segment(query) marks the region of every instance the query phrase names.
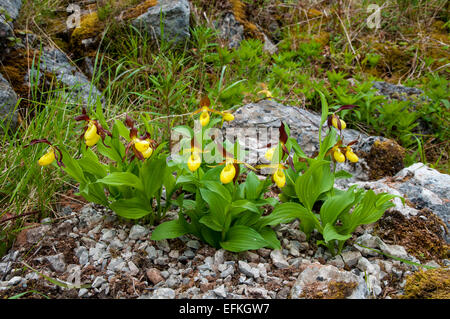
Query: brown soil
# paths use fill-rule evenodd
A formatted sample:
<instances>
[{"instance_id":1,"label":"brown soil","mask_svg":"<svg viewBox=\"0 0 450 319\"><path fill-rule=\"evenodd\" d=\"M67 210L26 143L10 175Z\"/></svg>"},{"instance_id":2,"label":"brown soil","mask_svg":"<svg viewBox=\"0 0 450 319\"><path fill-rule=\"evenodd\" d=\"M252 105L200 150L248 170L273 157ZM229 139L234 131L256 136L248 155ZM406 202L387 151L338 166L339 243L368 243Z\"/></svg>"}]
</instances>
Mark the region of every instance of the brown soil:
<instances>
[{"instance_id":1,"label":"brown soil","mask_svg":"<svg viewBox=\"0 0 450 319\"><path fill-rule=\"evenodd\" d=\"M435 215L424 208L418 215L407 218L398 211L386 212L383 217L375 224L374 233L384 241L389 244L394 244L404 246L409 254L413 255L422 262L433 260L439 263L441 260L449 257L449 245L447 245L441 234L441 227L446 225ZM425 216L426 220L423 219L419 216Z\"/></svg>"}]
</instances>

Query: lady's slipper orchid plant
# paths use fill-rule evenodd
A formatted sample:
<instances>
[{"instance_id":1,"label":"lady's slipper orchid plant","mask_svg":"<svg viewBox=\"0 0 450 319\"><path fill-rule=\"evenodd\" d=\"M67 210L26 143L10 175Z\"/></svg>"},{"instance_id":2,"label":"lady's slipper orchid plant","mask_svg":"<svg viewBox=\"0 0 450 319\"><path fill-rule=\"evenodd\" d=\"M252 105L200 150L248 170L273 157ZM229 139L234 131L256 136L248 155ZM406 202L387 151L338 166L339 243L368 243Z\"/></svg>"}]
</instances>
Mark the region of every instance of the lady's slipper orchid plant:
<instances>
[{"instance_id":1,"label":"lady's slipper orchid plant","mask_svg":"<svg viewBox=\"0 0 450 319\"><path fill-rule=\"evenodd\" d=\"M138 137L138 131L134 124L136 123L127 114L125 122L126 126L130 128L129 136L131 140L126 147L125 156L127 155L130 148L131 148L134 154L131 159L132 161L135 157L142 161L148 158L152 155L153 151L157 146L156 140L153 140L148 132L144 132L146 133L140 137Z\"/></svg>"},{"instance_id":2,"label":"lady's slipper orchid plant","mask_svg":"<svg viewBox=\"0 0 450 319\"><path fill-rule=\"evenodd\" d=\"M209 124L210 118L209 112L217 114L221 116L222 116L222 123L225 121L229 122L234 120L234 116L230 112L224 111L218 111L210 108L211 103L209 98L206 96L201 99L200 104L200 108L192 114L196 114L201 113L199 118L200 124L204 127Z\"/></svg>"},{"instance_id":3,"label":"lady's slipper orchid plant","mask_svg":"<svg viewBox=\"0 0 450 319\"><path fill-rule=\"evenodd\" d=\"M225 165L220 174L220 180L223 184L227 184L233 181L234 183L239 178L240 168L239 164L243 164L248 168L256 172L256 169L247 163L241 161L234 158L233 154L229 153L219 142L215 141L216 145L218 146L219 152L221 152L223 157L225 160L217 165Z\"/></svg>"},{"instance_id":4,"label":"lady's slipper orchid plant","mask_svg":"<svg viewBox=\"0 0 450 319\"><path fill-rule=\"evenodd\" d=\"M285 163L273 163L274 157L277 146L271 147L271 144L268 145L269 148L265 155L266 159L272 162L272 163L267 165L265 164L256 166L257 169L266 168L272 168L272 181L280 188L284 187L286 183L286 176L283 170L288 168L287 164L295 171L292 157L289 153L289 151L286 146L286 144L288 137L284 123L282 123L279 129L279 141L281 148L281 158L283 158L286 154L287 156ZM275 159L276 162L279 159Z\"/></svg>"},{"instance_id":5,"label":"lady's slipper orchid plant","mask_svg":"<svg viewBox=\"0 0 450 319\"><path fill-rule=\"evenodd\" d=\"M358 156L354 153L351 147L353 145L358 142L355 140L351 142L346 146L342 146L342 140L339 140L330 150L327 154L328 155L333 154L332 159L336 162L343 163L347 158L350 162L355 163L359 161L359 160Z\"/></svg>"},{"instance_id":6,"label":"lady's slipper orchid plant","mask_svg":"<svg viewBox=\"0 0 450 319\"><path fill-rule=\"evenodd\" d=\"M97 144L100 138L102 138L103 144L105 139L106 135L112 137L112 134L101 126L101 124L96 120L92 119L88 116L85 108L82 109L82 115L76 116L75 119L77 121L84 121L88 123L83 129L83 133L80 138L84 137L87 148L93 146ZM110 147L108 145L104 144L106 147Z\"/></svg>"},{"instance_id":7,"label":"lady's slipper orchid plant","mask_svg":"<svg viewBox=\"0 0 450 319\"><path fill-rule=\"evenodd\" d=\"M359 161L358 156L352 151L351 145L356 144L357 140L351 142L346 146L342 146L343 142L341 138L328 152L327 155L332 154L332 160L336 162L343 163L347 158L350 162L355 163ZM332 114L328 116L327 121L328 127L334 127L340 131L342 137L342 132L346 127L346 123L341 119L339 117L336 113L343 110L352 109L358 106L355 105L346 105L342 106Z\"/></svg>"},{"instance_id":8,"label":"lady's slipper orchid plant","mask_svg":"<svg viewBox=\"0 0 450 319\"><path fill-rule=\"evenodd\" d=\"M328 127L334 126L332 127L334 127L340 131L344 130L347 126L345 121L341 119L340 118L336 113L337 113L343 110L349 110L358 107L357 105L343 105L332 114L328 116L327 121Z\"/></svg>"},{"instance_id":9,"label":"lady's slipper orchid plant","mask_svg":"<svg viewBox=\"0 0 450 319\"><path fill-rule=\"evenodd\" d=\"M64 167L64 165L62 162L62 158L63 156L61 150L46 139L33 139L28 145L24 146L24 148L40 143L44 143L49 145L49 147L46 153L38 160L38 164L41 166L46 166L51 164L56 160L57 163L59 167ZM59 152L59 158L57 155L55 151Z\"/></svg>"}]
</instances>

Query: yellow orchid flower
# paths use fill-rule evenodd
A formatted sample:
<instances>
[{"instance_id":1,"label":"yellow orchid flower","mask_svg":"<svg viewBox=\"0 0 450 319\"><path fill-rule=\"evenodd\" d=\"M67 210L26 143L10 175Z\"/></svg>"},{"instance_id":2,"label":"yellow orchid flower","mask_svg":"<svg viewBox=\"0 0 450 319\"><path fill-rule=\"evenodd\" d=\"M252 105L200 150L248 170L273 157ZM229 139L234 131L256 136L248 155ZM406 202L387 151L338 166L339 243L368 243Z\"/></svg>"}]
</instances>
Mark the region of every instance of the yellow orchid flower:
<instances>
[{"instance_id":1,"label":"yellow orchid flower","mask_svg":"<svg viewBox=\"0 0 450 319\"><path fill-rule=\"evenodd\" d=\"M75 121L84 121L88 123L84 128L84 133L80 137L80 138L84 136L85 142L88 147L93 146L97 144L101 137L104 143L105 135L112 137L112 134L101 126L101 124L96 120L92 119L87 115L87 111L83 108L81 115L75 117Z\"/></svg>"},{"instance_id":2,"label":"yellow orchid flower","mask_svg":"<svg viewBox=\"0 0 450 319\"><path fill-rule=\"evenodd\" d=\"M100 135L96 134L94 135L93 136L93 137L89 139L85 139L85 142L88 147L90 147L96 145L99 140L101 137Z\"/></svg>"},{"instance_id":3,"label":"yellow orchid flower","mask_svg":"<svg viewBox=\"0 0 450 319\"><path fill-rule=\"evenodd\" d=\"M200 167L201 163L201 159L198 153L193 151L189 157L187 164L190 171L193 172L194 172Z\"/></svg>"},{"instance_id":4,"label":"yellow orchid flower","mask_svg":"<svg viewBox=\"0 0 450 319\"><path fill-rule=\"evenodd\" d=\"M202 112L200 116L200 122L203 127L207 125L208 124L210 120L210 116L208 110L208 108L205 109L207 110L202 110Z\"/></svg>"},{"instance_id":5,"label":"yellow orchid flower","mask_svg":"<svg viewBox=\"0 0 450 319\"><path fill-rule=\"evenodd\" d=\"M134 120L127 115L125 122L126 126L130 129L129 138L130 136L130 141L126 147L125 152L125 157L130 149L133 151L134 155L132 158L136 157L140 160L144 160L148 158L152 155L153 151L157 146L156 140L151 139L150 133L146 132L143 136L138 137L138 131L134 124L135 124Z\"/></svg>"},{"instance_id":6,"label":"yellow orchid flower","mask_svg":"<svg viewBox=\"0 0 450 319\"><path fill-rule=\"evenodd\" d=\"M234 178L236 174L236 171L234 163L228 163L228 165L227 163L222 171L221 170L220 176L220 180L223 184L227 184L231 182Z\"/></svg>"},{"instance_id":7,"label":"yellow orchid flower","mask_svg":"<svg viewBox=\"0 0 450 319\"><path fill-rule=\"evenodd\" d=\"M278 168L274 174L273 175L273 179L277 186L280 188L284 187L286 183L286 177L284 173L283 168Z\"/></svg>"},{"instance_id":8,"label":"yellow orchid flower","mask_svg":"<svg viewBox=\"0 0 450 319\"><path fill-rule=\"evenodd\" d=\"M352 147L347 146L345 156L350 162L355 163L359 161L359 159L357 155L355 154L351 148Z\"/></svg>"},{"instance_id":9,"label":"yellow orchid flower","mask_svg":"<svg viewBox=\"0 0 450 319\"><path fill-rule=\"evenodd\" d=\"M273 98L273 96L271 92L272 91L270 91L266 89L264 90L260 90L262 91L257 92L257 94L264 94L266 99L267 99L271 100L269 99Z\"/></svg>"},{"instance_id":10,"label":"yellow orchid flower","mask_svg":"<svg viewBox=\"0 0 450 319\"><path fill-rule=\"evenodd\" d=\"M134 138L133 140L135 148L140 152L143 153L147 151L150 147L150 142L147 140L143 140L138 138Z\"/></svg>"},{"instance_id":11,"label":"yellow orchid flower","mask_svg":"<svg viewBox=\"0 0 450 319\"><path fill-rule=\"evenodd\" d=\"M257 92L257 94L264 94L265 98L269 100L271 100L273 97L272 92L268 90L268 88L266 84L264 83L260 83L260 85L262 89L262 90Z\"/></svg>"},{"instance_id":12,"label":"yellow orchid flower","mask_svg":"<svg viewBox=\"0 0 450 319\"><path fill-rule=\"evenodd\" d=\"M148 147L147 150L146 150L142 152L141 152L143 156L145 159L149 158L152 154L153 153L153 149L150 147Z\"/></svg>"},{"instance_id":13,"label":"yellow orchid flower","mask_svg":"<svg viewBox=\"0 0 450 319\"><path fill-rule=\"evenodd\" d=\"M255 167L258 169L269 168L271 169L272 179L279 188L283 188L286 183L286 176L283 170L287 168L284 164L262 164Z\"/></svg>"},{"instance_id":14,"label":"yellow orchid flower","mask_svg":"<svg viewBox=\"0 0 450 319\"><path fill-rule=\"evenodd\" d=\"M340 163L345 162L345 157L344 155L338 147L336 147L333 151L333 156L336 161Z\"/></svg>"},{"instance_id":15,"label":"yellow orchid flower","mask_svg":"<svg viewBox=\"0 0 450 319\"><path fill-rule=\"evenodd\" d=\"M88 127L84 135L84 138L87 140L92 139L97 135L97 128L91 120L88 125Z\"/></svg>"},{"instance_id":16,"label":"yellow orchid flower","mask_svg":"<svg viewBox=\"0 0 450 319\"><path fill-rule=\"evenodd\" d=\"M55 159L55 153L53 147L50 147L46 154L45 154L38 160L38 164L41 166L46 166L52 164Z\"/></svg>"},{"instance_id":17,"label":"yellow orchid flower","mask_svg":"<svg viewBox=\"0 0 450 319\"><path fill-rule=\"evenodd\" d=\"M93 146L99 141L100 137L100 136L97 132L97 126L93 123L95 122L90 121L88 125L88 127L84 135L85 141L87 146L89 147Z\"/></svg>"},{"instance_id":18,"label":"yellow orchid flower","mask_svg":"<svg viewBox=\"0 0 450 319\"><path fill-rule=\"evenodd\" d=\"M210 121L210 116L209 112L222 116L222 124L224 120L225 121L229 122L234 120L234 114L233 116L230 112L224 111L218 111L210 108L211 103L208 97L206 96L201 99L200 104L200 108L196 111L191 114L196 114L201 113L200 116L199 120L202 127L207 126Z\"/></svg>"},{"instance_id":19,"label":"yellow orchid flower","mask_svg":"<svg viewBox=\"0 0 450 319\"><path fill-rule=\"evenodd\" d=\"M50 146L45 154L39 158L38 163L41 166L46 166L51 164L56 160L59 167L64 167L64 165L62 162L62 158L63 156L61 150L46 139L34 139L27 145L23 147L26 148L32 145L43 143L47 144ZM59 155L58 157L55 151L58 151Z\"/></svg>"}]
</instances>

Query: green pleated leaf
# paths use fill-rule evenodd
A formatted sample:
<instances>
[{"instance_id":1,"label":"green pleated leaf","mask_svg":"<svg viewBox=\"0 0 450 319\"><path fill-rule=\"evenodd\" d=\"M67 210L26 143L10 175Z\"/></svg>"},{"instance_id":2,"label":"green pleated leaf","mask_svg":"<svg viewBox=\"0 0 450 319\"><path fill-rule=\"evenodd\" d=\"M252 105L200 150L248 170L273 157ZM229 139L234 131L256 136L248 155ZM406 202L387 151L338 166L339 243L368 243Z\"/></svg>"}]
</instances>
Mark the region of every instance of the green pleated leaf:
<instances>
[{"instance_id":1,"label":"green pleated leaf","mask_svg":"<svg viewBox=\"0 0 450 319\"><path fill-rule=\"evenodd\" d=\"M258 225L259 227L270 226L275 226L281 223L288 223L292 221L297 218L301 220L313 220L314 216L304 207L300 204L291 202L286 202L288 203L283 203L276 206L271 214L266 216L262 217Z\"/></svg>"},{"instance_id":2,"label":"green pleated leaf","mask_svg":"<svg viewBox=\"0 0 450 319\"><path fill-rule=\"evenodd\" d=\"M332 240L338 240L340 241L349 239L351 236L351 234L339 234L335 228L335 227L330 224L326 224L323 230L323 236L325 240L327 243L331 241Z\"/></svg>"},{"instance_id":3,"label":"green pleated leaf","mask_svg":"<svg viewBox=\"0 0 450 319\"><path fill-rule=\"evenodd\" d=\"M152 213L151 207L145 204L141 198L132 198L128 199L120 199L110 204L110 208L118 215L125 218L132 219L138 219Z\"/></svg>"},{"instance_id":4,"label":"green pleated leaf","mask_svg":"<svg viewBox=\"0 0 450 319\"><path fill-rule=\"evenodd\" d=\"M211 214L208 214L199 219L199 223L203 224L208 227L215 231L221 232L223 229L223 225L217 223L217 221L213 218L212 218Z\"/></svg>"},{"instance_id":5,"label":"green pleated leaf","mask_svg":"<svg viewBox=\"0 0 450 319\"><path fill-rule=\"evenodd\" d=\"M113 186L126 186L133 187L141 191L144 191L144 187L140 179L135 175L129 172L114 172L99 180L98 181L98 182Z\"/></svg>"},{"instance_id":6,"label":"green pleated leaf","mask_svg":"<svg viewBox=\"0 0 450 319\"><path fill-rule=\"evenodd\" d=\"M304 174L297 178L295 185L295 190L298 197L301 203L310 211L311 211L314 204L321 194L328 191L333 188L334 182L334 175L330 171L330 162L322 160L313 160L311 165L308 169Z\"/></svg>"},{"instance_id":7,"label":"green pleated leaf","mask_svg":"<svg viewBox=\"0 0 450 319\"><path fill-rule=\"evenodd\" d=\"M140 171L140 174L144 190L147 198L153 197L157 190L161 188L164 182L166 174L166 157L156 158L151 157L149 160L145 161Z\"/></svg>"},{"instance_id":8,"label":"green pleated leaf","mask_svg":"<svg viewBox=\"0 0 450 319\"><path fill-rule=\"evenodd\" d=\"M266 247L273 249L281 249L281 245L280 242L277 237L276 233L272 228L268 227L263 227L259 232L264 239L265 239L268 244L268 246Z\"/></svg>"},{"instance_id":9,"label":"green pleated leaf","mask_svg":"<svg viewBox=\"0 0 450 319\"><path fill-rule=\"evenodd\" d=\"M176 219L178 220L174 220L166 222L165 222L157 226L152 233L151 238L151 240L155 240L170 239L179 237L187 233L188 233L188 231L180 220Z\"/></svg>"},{"instance_id":10,"label":"green pleated leaf","mask_svg":"<svg viewBox=\"0 0 450 319\"><path fill-rule=\"evenodd\" d=\"M226 240L220 243L221 247L229 251L235 252L239 252L249 250L253 250L261 248L270 244L255 230L253 228L241 225L237 225L230 228L226 236Z\"/></svg>"}]
</instances>

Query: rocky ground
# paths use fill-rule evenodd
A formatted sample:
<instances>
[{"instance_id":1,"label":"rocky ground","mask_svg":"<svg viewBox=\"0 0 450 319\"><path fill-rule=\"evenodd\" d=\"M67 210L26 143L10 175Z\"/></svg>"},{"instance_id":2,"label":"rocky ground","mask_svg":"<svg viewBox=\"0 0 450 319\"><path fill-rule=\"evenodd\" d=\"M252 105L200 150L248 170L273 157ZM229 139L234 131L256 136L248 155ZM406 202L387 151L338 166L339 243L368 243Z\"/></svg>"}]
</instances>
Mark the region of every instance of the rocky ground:
<instances>
[{"instance_id":1,"label":"rocky ground","mask_svg":"<svg viewBox=\"0 0 450 319\"><path fill-rule=\"evenodd\" d=\"M362 299L373 298L384 299L408 297L420 297L419 288L425 286L434 298L449 298L450 287L448 249L442 233L445 227L441 220L426 208L416 212L415 216L407 216L394 208L375 224L365 228L359 228L341 255L333 257L321 247L316 247L314 234L309 240L298 228L298 221L277 227L277 234L282 243L282 250L261 249L238 254L215 249L189 236L156 242L149 239L154 227L126 222L119 220L114 213L102 207L87 204L79 208L68 205L63 208L58 217L42 220L40 224L30 224L19 235L14 246L0 262L0 298L9 298L28 291L22 298L83 298L220 299L355 298ZM436 268L422 273L420 264ZM393 256L409 262L402 262L386 256ZM440 274L436 280L433 276L437 270ZM378 250L381 254L361 246ZM174 212L167 218L174 218Z\"/></svg>"}]
</instances>

